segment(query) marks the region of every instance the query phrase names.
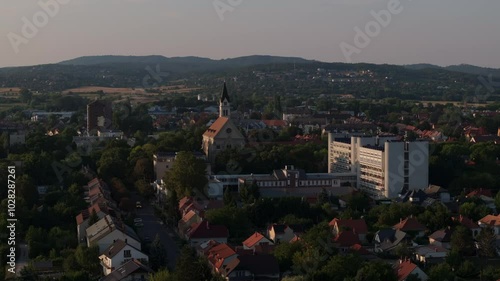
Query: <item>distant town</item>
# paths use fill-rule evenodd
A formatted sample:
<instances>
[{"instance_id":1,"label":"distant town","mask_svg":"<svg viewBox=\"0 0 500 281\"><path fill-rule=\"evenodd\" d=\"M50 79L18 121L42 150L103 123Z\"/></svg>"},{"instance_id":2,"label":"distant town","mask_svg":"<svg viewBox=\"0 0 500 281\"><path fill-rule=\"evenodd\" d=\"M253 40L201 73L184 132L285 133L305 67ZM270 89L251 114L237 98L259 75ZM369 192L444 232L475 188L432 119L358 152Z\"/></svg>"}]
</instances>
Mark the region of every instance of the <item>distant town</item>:
<instances>
[{"instance_id":1,"label":"distant town","mask_svg":"<svg viewBox=\"0 0 500 281\"><path fill-rule=\"evenodd\" d=\"M289 59L267 64L234 61L208 63L193 71L182 68L137 72L145 64L118 69L114 63L83 66L84 58L55 65L34 67L29 71L0 70L0 171L8 187L1 189L3 211L0 215L3 230L15 224L15 231L1 235L1 280L200 281L233 281L378 280L383 281L500 280L500 91L496 84L487 85L480 79L466 67L449 69L418 65L405 67L358 64L330 64ZM58 72L83 72L80 80L69 74L56 79Z\"/></svg>"}]
</instances>

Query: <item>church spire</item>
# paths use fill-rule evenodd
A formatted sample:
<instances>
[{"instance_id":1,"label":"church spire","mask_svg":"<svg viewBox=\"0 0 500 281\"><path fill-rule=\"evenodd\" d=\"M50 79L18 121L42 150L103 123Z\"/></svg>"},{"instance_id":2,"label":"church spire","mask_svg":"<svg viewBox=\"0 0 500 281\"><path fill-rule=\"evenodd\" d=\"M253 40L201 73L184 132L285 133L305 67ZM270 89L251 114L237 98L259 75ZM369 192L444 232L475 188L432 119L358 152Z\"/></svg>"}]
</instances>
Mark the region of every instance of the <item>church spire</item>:
<instances>
[{"instance_id":1,"label":"church spire","mask_svg":"<svg viewBox=\"0 0 500 281\"><path fill-rule=\"evenodd\" d=\"M230 100L225 81L224 84L222 94L220 99L219 112L219 117L225 117L229 118L230 116Z\"/></svg>"},{"instance_id":2,"label":"church spire","mask_svg":"<svg viewBox=\"0 0 500 281\"><path fill-rule=\"evenodd\" d=\"M225 101L223 100L227 100L227 102L230 102L230 100L227 89L226 84L226 82L224 82L223 89L220 101L221 103Z\"/></svg>"}]
</instances>

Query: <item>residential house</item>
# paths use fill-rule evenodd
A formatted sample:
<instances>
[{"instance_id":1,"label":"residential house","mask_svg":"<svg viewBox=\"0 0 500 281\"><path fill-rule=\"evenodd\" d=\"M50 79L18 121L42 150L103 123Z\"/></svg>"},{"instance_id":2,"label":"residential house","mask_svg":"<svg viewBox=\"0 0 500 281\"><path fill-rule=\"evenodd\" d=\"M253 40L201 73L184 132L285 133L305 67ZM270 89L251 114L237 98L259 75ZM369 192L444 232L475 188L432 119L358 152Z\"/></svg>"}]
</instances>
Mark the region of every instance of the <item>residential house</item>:
<instances>
[{"instance_id":1,"label":"residential house","mask_svg":"<svg viewBox=\"0 0 500 281\"><path fill-rule=\"evenodd\" d=\"M267 237L271 240L276 244L278 244L282 242L289 242L295 237L295 233L293 228L291 226L283 224L273 224L268 227L267 232Z\"/></svg>"},{"instance_id":2,"label":"residential house","mask_svg":"<svg viewBox=\"0 0 500 281\"><path fill-rule=\"evenodd\" d=\"M420 223L419 223L417 219L412 217L407 218L403 220L399 220L401 221L393 227L394 229L402 231L407 233L416 237L420 237L424 236L426 229L426 227Z\"/></svg>"},{"instance_id":3,"label":"residential house","mask_svg":"<svg viewBox=\"0 0 500 281\"><path fill-rule=\"evenodd\" d=\"M221 268L220 273L227 281L244 281L263 280L276 281L280 279L280 271L278 263L275 257L271 255L241 255L229 262L227 266Z\"/></svg>"},{"instance_id":4,"label":"residential house","mask_svg":"<svg viewBox=\"0 0 500 281\"><path fill-rule=\"evenodd\" d=\"M452 233L453 235L453 230L449 227L444 229L436 231L429 236L429 244L442 247L446 249L451 249L451 244L450 246L451 239Z\"/></svg>"},{"instance_id":5,"label":"residential house","mask_svg":"<svg viewBox=\"0 0 500 281\"><path fill-rule=\"evenodd\" d=\"M430 186L423 191L430 197L434 199L440 200L441 202L446 203L451 201L451 197L449 191L440 186L434 185L428 185Z\"/></svg>"},{"instance_id":6,"label":"residential house","mask_svg":"<svg viewBox=\"0 0 500 281\"><path fill-rule=\"evenodd\" d=\"M481 229L481 228L477 223L470 219L464 216L460 215L457 217L453 217L452 220L457 222L471 231L473 239L474 238L477 238L476 237L479 233Z\"/></svg>"},{"instance_id":7,"label":"residential house","mask_svg":"<svg viewBox=\"0 0 500 281\"><path fill-rule=\"evenodd\" d=\"M435 245L428 245L424 246L419 246L415 248L415 259L420 262L425 264L426 263L437 263L442 262L447 255L448 254L448 250L442 247Z\"/></svg>"},{"instance_id":8,"label":"residential house","mask_svg":"<svg viewBox=\"0 0 500 281\"><path fill-rule=\"evenodd\" d=\"M493 215L488 215L482 218L478 221L478 225L482 228L487 228L485 227L490 226L493 230L495 234L496 235L500 235L500 215L495 216Z\"/></svg>"},{"instance_id":9,"label":"residential house","mask_svg":"<svg viewBox=\"0 0 500 281\"><path fill-rule=\"evenodd\" d=\"M344 230L340 232L333 238L334 245L338 248L345 252L349 251L349 249L353 246L357 244L361 244L361 242L359 239L357 234L352 230Z\"/></svg>"},{"instance_id":10,"label":"residential house","mask_svg":"<svg viewBox=\"0 0 500 281\"><path fill-rule=\"evenodd\" d=\"M110 215L117 218L117 214L114 209L110 208L105 202L97 202L91 206L87 209L83 210L81 213L76 216L77 228L77 235L79 243L85 243L86 239L86 230L89 226L89 221L92 214L95 210L98 220L99 220L106 216L106 215Z\"/></svg>"},{"instance_id":11,"label":"residential house","mask_svg":"<svg viewBox=\"0 0 500 281\"><path fill-rule=\"evenodd\" d=\"M150 274L155 273L152 269L145 265L139 261L134 259L127 262L100 280L101 281L147 281Z\"/></svg>"},{"instance_id":12,"label":"residential house","mask_svg":"<svg viewBox=\"0 0 500 281\"><path fill-rule=\"evenodd\" d=\"M489 197L493 197L493 194L491 190L490 189L486 189L481 188L473 190L466 195L466 198L478 197L483 196Z\"/></svg>"},{"instance_id":13,"label":"residential house","mask_svg":"<svg viewBox=\"0 0 500 281\"><path fill-rule=\"evenodd\" d=\"M196 246L204 242L211 240L221 243L226 243L229 236L229 231L225 226L221 225L212 225L207 221L202 221L192 225L189 229L186 230L185 239L188 240L191 246Z\"/></svg>"},{"instance_id":14,"label":"residential house","mask_svg":"<svg viewBox=\"0 0 500 281\"><path fill-rule=\"evenodd\" d=\"M429 280L427 274L416 265L409 260L400 260L399 264L396 265L395 270L397 275L398 281L403 281L407 280L410 275L414 275L418 277L421 281L425 281Z\"/></svg>"},{"instance_id":15,"label":"residential house","mask_svg":"<svg viewBox=\"0 0 500 281\"><path fill-rule=\"evenodd\" d=\"M201 222L204 219L193 210L191 210L186 213L185 213L181 219L178 223L178 232L181 236L186 234L186 230L190 228L193 224Z\"/></svg>"},{"instance_id":16,"label":"residential house","mask_svg":"<svg viewBox=\"0 0 500 281\"><path fill-rule=\"evenodd\" d=\"M366 237L367 232L368 234L368 228L364 219L342 219L334 218L329 224L332 229L333 235L336 236L341 232L345 230L350 230L358 236L359 241L363 242L367 242Z\"/></svg>"},{"instance_id":17,"label":"residential house","mask_svg":"<svg viewBox=\"0 0 500 281\"><path fill-rule=\"evenodd\" d=\"M120 239L124 241L128 244L140 250L141 246L140 240L134 230L117 219L107 215L96 223L90 226L86 230L87 238L87 246L91 246L96 245L99 247L99 252L102 253L106 249L112 245L115 241Z\"/></svg>"},{"instance_id":18,"label":"residential house","mask_svg":"<svg viewBox=\"0 0 500 281\"><path fill-rule=\"evenodd\" d=\"M104 275L109 275L113 271L124 264L134 259L142 262L140 263L147 263L149 259L148 256L136 248L126 243L122 240L118 239L102 253L99 257L101 265L102 266Z\"/></svg>"},{"instance_id":19,"label":"residential house","mask_svg":"<svg viewBox=\"0 0 500 281\"><path fill-rule=\"evenodd\" d=\"M218 244L214 246L208 251L206 255L209 262L215 272L220 273L221 269L225 267L233 260L237 258L237 254L234 249L232 249L228 244L222 243L223 244Z\"/></svg>"},{"instance_id":20,"label":"residential house","mask_svg":"<svg viewBox=\"0 0 500 281\"><path fill-rule=\"evenodd\" d=\"M244 241L243 240L243 245L244 249L250 249L255 250L255 247L258 245L264 244L273 245L274 243L260 233L258 232L256 232L253 234Z\"/></svg>"},{"instance_id":21,"label":"residential house","mask_svg":"<svg viewBox=\"0 0 500 281\"><path fill-rule=\"evenodd\" d=\"M397 246L403 243L407 243L411 241L410 236L406 233L400 230L396 229L382 229L377 231L374 237L374 245L375 243L374 251L379 253L384 252L389 253L395 250Z\"/></svg>"}]
</instances>

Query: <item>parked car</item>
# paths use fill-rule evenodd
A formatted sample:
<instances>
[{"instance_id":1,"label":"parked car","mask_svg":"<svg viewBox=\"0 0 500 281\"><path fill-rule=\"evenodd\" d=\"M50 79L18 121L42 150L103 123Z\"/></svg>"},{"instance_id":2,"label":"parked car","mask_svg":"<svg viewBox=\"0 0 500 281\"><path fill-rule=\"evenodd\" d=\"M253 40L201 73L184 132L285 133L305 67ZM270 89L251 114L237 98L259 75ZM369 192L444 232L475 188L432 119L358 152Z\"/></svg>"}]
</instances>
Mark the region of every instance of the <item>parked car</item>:
<instances>
[{"instance_id":1,"label":"parked car","mask_svg":"<svg viewBox=\"0 0 500 281\"><path fill-rule=\"evenodd\" d=\"M134 226L138 227L142 227L145 225L141 222L136 222L135 221Z\"/></svg>"},{"instance_id":2,"label":"parked car","mask_svg":"<svg viewBox=\"0 0 500 281\"><path fill-rule=\"evenodd\" d=\"M142 208L142 205L140 201L137 201L136 204L136 208Z\"/></svg>"},{"instance_id":3,"label":"parked car","mask_svg":"<svg viewBox=\"0 0 500 281\"><path fill-rule=\"evenodd\" d=\"M134 221L134 223L142 223L142 218L135 218Z\"/></svg>"}]
</instances>

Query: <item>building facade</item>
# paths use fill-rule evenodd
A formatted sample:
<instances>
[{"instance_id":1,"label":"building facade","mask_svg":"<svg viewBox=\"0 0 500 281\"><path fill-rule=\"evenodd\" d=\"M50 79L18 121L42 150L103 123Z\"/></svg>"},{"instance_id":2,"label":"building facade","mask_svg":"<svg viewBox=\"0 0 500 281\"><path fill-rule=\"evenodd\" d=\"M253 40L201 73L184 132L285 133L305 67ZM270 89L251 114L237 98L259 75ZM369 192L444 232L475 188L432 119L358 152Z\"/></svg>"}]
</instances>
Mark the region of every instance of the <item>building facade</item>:
<instances>
[{"instance_id":1,"label":"building facade","mask_svg":"<svg viewBox=\"0 0 500 281\"><path fill-rule=\"evenodd\" d=\"M202 145L202 149L210 163L214 163L217 154L226 149L237 148L243 148L245 144L245 139L237 127L230 118L230 100L225 82L224 84L223 91L219 103L219 118L207 129L203 135Z\"/></svg>"},{"instance_id":2,"label":"building facade","mask_svg":"<svg viewBox=\"0 0 500 281\"><path fill-rule=\"evenodd\" d=\"M336 138L329 134L328 169L330 173L354 173L357 177L357 188L366 192L374 198L397 198L403 191L425 189L428 185L428 161L429 155L427 142L423 141L406 142L397 140L397 136L386 136L382 137L376 136L354 136L350 138Z\"/></svg>"},{"instance_id":3,"label":"building facade","mask_svg":"<svg viewBox=\"0 0 500 281\"><path fill-rule=\"evenodd\" d=\"M90 135L96 135L98 129L102 128L107 129L111 129L113 112L112 109L112 105L111 101L100 100L96 100L87 105L87 133Z\"/></svg>"}]
</instances>

